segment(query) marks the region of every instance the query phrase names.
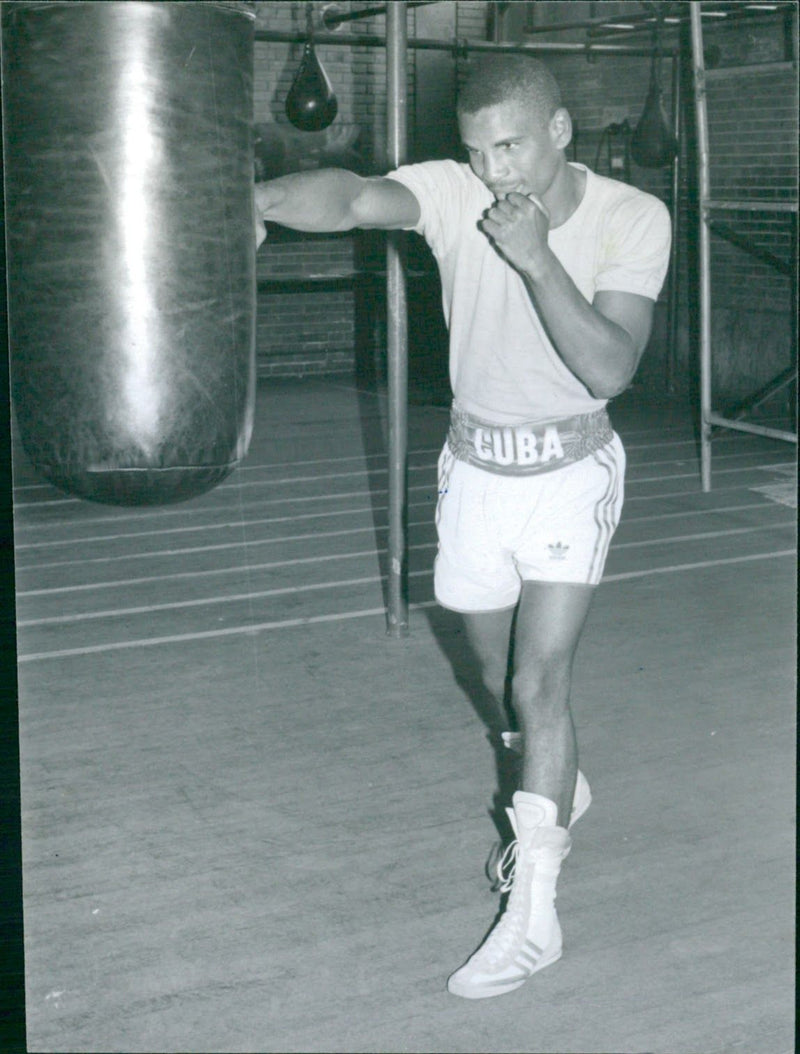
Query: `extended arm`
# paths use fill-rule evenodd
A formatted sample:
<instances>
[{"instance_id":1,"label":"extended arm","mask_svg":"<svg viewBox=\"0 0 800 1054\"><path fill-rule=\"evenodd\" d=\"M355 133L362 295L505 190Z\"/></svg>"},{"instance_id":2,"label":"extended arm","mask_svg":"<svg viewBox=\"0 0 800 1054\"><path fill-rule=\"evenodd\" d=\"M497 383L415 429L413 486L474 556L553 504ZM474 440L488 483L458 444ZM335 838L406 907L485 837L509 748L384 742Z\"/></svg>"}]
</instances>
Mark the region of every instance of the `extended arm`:
<instances>
[{"instance_id":1,"label":"extended arm","mask_svg":"<svg viewBox=\"0 0 800 1054\"><path fill-rule=\"evenodd\" d=\"M419 219L419 205L413 194L399 182L383 178L366 178L342 169L326 169L293 174L255 185L255 204L258 245L264 240L264 220L270 221L302 231L325 232L345 231L355 228L372 228L389 229L413 227Z\"/></svg>"},{"instance_id":2,"label":"extended arm","mask_svg":"<svg viewBox=\"0 0 800 1054\"><path fill-rule=\"evenodd\" d=\"M590 304L580 292L547 243L548 214L540 202L512 193L505 201L496 203L482 223L483 229L523 278L549 336L566 365L597 398L611 398L625 389L633 378L651 331L654 302L647 297L627 292L598 292Z\"/></svg>"}]
</instances>

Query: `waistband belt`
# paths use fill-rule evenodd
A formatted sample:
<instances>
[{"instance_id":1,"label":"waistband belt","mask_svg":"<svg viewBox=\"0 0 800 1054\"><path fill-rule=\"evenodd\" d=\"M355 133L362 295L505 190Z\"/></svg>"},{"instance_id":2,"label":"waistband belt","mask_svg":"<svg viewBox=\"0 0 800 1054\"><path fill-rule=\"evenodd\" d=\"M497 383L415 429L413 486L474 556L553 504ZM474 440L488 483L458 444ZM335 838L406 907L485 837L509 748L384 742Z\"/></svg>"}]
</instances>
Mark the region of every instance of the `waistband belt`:
<instances>
[{"instance_id":1,"label":"waistband belt","mask_svg":"<svg viewBox=\"0 0 800 1054\"><path fill-rule=\"evenodd\" d=\"M613 439L613 430L606 409L543 424L528 423L512 426L500 426L483 421L464 411L454 404L451 409L450 426L447 438L448 447L456 458L497 474L519 476L536 474L555 470L582 459L604 446Z\"/></svg>"}]
</instances>

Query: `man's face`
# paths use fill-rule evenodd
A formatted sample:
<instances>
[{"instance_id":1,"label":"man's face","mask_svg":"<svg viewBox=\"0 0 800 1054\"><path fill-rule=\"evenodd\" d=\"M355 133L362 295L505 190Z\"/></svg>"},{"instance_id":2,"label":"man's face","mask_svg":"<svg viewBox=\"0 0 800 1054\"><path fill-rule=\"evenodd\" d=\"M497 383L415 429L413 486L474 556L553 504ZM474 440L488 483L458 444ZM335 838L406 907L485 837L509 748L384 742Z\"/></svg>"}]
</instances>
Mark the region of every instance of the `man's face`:
<instances>
[{"instance_id":1,"label":"man's face","mask_svg":"<svg viewBox=\"0 0 800 1054\"><path fill-rule=\"evenodd\" d=\"M519 101L510 100L480 110L473 114L460 114L459 125L462 141L468 152L471 169L498 198L503 198L511 191L526 194L545 195L564 162L563 146L564 130L555 117L546 125L538 115ZM557 111L564 116L566 111Z\"/></svg>"}]
</instances>

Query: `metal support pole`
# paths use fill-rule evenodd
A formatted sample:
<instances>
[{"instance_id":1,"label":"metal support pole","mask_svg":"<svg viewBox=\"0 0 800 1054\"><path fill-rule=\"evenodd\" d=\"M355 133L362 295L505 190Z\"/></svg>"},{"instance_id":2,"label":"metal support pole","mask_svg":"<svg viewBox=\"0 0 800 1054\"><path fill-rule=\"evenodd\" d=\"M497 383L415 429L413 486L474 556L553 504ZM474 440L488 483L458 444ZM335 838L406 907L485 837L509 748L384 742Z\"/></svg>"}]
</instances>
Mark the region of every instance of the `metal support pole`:
<instances>
[{"instance_id":1,"label":"metal support pole","mask_svg":"<svg viewBox=\"0 0 800 1054\"><path fill-rule=\"evenodd\" d=\"M387 235L386 264L389 451L388 486L389 490L388 581L388 635L399 638L408 634L407 554L408 346L407 303L404 253L406 236L403 231L390 231ZM387 8L387 105L388 113L387 158L389 169L405 163L407 148L407 5L405 0L397 0Z\"/></svg>"},{"instance_id":2,"label":"metal support pole","mask_svg":"<svg viewBox=\"0 0 800 1054\"><path fill-rule=\"evenodd\" d=\"M387 10L386 4L353 11L336 13L323 7L321 15L322 25L330 29L346 22L359 20L385 14ZM431 5L437 0L408 0L407 7L412 8Z\"/></svg>"},{"instance_id":3,"label":"metal support pole","mask_svg":"<svg viewBox=\"0 0 800 1054\"><path fill-rule=\"evenodd\" d=\"M502 27L502 21L503 13L501 7L501 3L496 0L491 4L492 14L492 43L501 43L503 38Z\"/></svg>"},{"instance_id":4,"label":"metal support pole","mask_svg":"<svg viewBox=\"0 0 800 1054\"><path fill-rule=\"evenodd\" d=\"M449 51L454 54L462 51L541 55L546 54L559 54L612 55L618 57L652 57L653 48L617 44L602 44L571 42L554 42L525 44L501 43L469 39L444 40L433 38L415 37L407 40L408 49ZM339 35L335 32L314 32L314 44L319 46L374 47L379 48L388 47L388 39L378 35ZM256 29L254 35L255 42L304 43L308 40L307 35L302 32ZM658 53L668 57L672 50L665 48ZM397 4L392 2L387 13L387 27L389 13Z\"/></svg>"},{"instance_id":5,"label":"metal support pole","mask_svg":"<svg viewBox=\"0 0 800 1054\"><path fill-rule=\"evenodd\" d=\"M680 49L676 49L672 57L672 112L673 134L678 147L672 166L671 204L672 212L672 235L668 305L666 373L666 388L669 393L674 393L677 355L678 314L679 292L678 248L680 226L681 141L681 92L682 66Z\"/></svg>"},{"instance_id":6,"label":"metal support pole","mask_svg":"<svg viewBox=\"0 0 800 1054\"><path fill-rule=\"evenodd\" d=\"M708 202L710 198L709 149L701 5L697 0L692 0L690 7L697 145L699 206L698 227L700 294L699 302L700 346L700 407L701 479L703 492L711 490L711 294L710 267L710 233L708 225Z\"/></svg>"},{"instance_id":7,"label":"metal support pole","mask_svg":"<svg viewBox=\"0 0 800 1054\"><path fill-rule=\"evenodd\" d=\"M796 267L790 279L791 285L791 352L795 376L795 384L797 384L798 368L798 314L799 304L798 275ZM799 217L796 211L791 218L791 259L796 261L798 257ZM795 390L795 398L792 403L793 419L795 434L798 430L797 411L797 390Z\"/></svg>"}]
</instances>

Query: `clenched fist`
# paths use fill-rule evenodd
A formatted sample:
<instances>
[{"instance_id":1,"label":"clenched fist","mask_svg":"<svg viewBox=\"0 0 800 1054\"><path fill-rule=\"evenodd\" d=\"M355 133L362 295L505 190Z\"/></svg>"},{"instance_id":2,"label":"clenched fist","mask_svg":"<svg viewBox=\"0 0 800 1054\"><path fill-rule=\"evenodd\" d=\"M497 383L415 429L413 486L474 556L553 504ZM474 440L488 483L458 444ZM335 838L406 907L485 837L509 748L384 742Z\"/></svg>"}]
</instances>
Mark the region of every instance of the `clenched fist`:
<instances>
[{"instance_id":1,"label":"clenched fist","mask_svg":"<svg viewBox=\"0 0 800 1054\"><path fill-rule=\"evenodd\" d=\"M536 196L511 192L504 199L498 200L488 209L479 224L480 229L486 234L508 262L519 271L533 271L547 246L550 216L548 210Z\"/></svg>"}]
</instances>

